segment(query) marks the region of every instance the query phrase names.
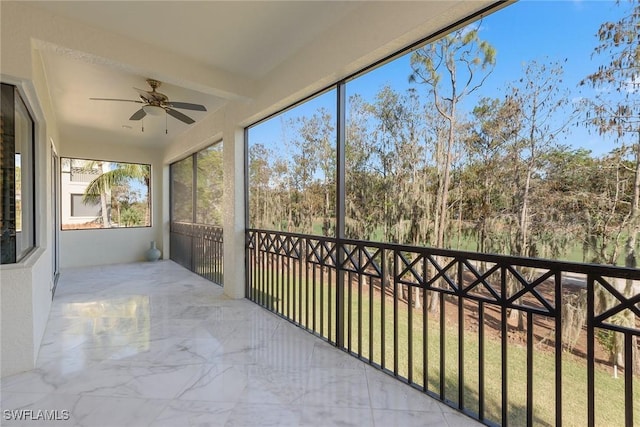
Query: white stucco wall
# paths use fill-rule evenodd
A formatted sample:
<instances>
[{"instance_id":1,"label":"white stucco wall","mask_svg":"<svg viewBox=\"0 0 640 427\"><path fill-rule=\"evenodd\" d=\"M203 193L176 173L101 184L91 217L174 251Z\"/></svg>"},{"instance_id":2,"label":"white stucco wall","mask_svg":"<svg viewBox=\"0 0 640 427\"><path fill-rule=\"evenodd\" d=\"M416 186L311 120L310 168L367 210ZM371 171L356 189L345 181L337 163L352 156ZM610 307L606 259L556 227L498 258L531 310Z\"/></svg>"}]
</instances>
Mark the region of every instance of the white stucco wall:
<instances>
[{"instance_id":1,"label":"white stucco wall","mask_svg":"<svg viewBox=\"0 0 640 427\"><path fill-rule=\"evenodd\" d=\"M52 215L51 144L58 142L58 131L44 72L39 54L31 48L28 26L30 16L20 23L20 17L7 12L3 3L1 11L0 39L1 43L0 81L17 86L35 122L35 204L36 248L17 264L0 266L0 377L34 368L51 306L53 283L53 271L52 240L53 226Z\"/></svg>"},{"instance_id":2,"label":"white stucco wall","mask_svg":"<svg viewBox=\"0 0 640 427\"><path fill-rule=\"evenodd\" d=\"M128 145L124 142L120 144L107 143L98 139L88 141L75 139L73 135L62 135L59 153L61 157L105 160L109 161L151 164L151 227L75 230L63 230L60 234L60 256L61 270L72 267L113 264L145 261L145 251L149 248L150 241L155 241L158 248L164 253L162 232L163 216L162 208L163 180L163 160L161 151Z\"/></svg>"},{"instance_id":3,"label":"white stucco wall","mask_svg":"<svg viewBox=\"0 0 640 427\"><path fill-rule=\"evenodd\" d=\"M0 301L1 339L0 343L2 347L1 356L1 372L2 376L30 369L34 366L34 345L33 326L34 320L32 303L33 299L33 292L32 285L33 281L31 264L21 264L0 267Z\"/></svg>"},{"instance_id":4,"label":"white stucco wall","mask_svg":"<svg viewBox=\"0 0 640 427\"><path fill-rule=\"evenodd\" d=\"M0 377L34 368L48 318L51 302L53 283L53 267L50 238L52 231L51 211L52 207L51 194L51 141L57 137L56 128L52 121L45 120L50 113L48 95L38 90L42 71L39 63L35 60L33 72L34 79L29 80L23 76L9 76L2 73L1 80L18 87L25 102L29 108L34 120L35 130L35 160L36 246L25 258L14 264L0 266Z\"/></svg>"},{"instance_id":5,"label":"white stucco wall","mask_svg":"<svg viewBox=\"0 0 640 427\"><path fill-rule=\"evenodd\" d=\"M52 286L51 265L47 256L48 251L38 248L28 255L21 263L10 265L3 265L0 269L0 324L1 350L0 361L1 369L0 376L4 376L34 368L41 341L45 330L51 303L51 290Z\"/></svg>"}]
</instances>

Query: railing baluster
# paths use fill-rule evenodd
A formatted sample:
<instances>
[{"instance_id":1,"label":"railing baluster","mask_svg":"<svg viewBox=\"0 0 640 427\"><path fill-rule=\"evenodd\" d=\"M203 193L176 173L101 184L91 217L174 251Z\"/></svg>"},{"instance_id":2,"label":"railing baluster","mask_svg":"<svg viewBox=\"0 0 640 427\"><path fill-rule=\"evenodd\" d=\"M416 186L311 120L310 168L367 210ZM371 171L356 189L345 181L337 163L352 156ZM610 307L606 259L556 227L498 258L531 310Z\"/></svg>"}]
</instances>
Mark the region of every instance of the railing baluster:
<instances>
[{"instance_id":1,"label":"railing baluster","mask_svg":"<svg viewBox=\"0 0 640 427\"><path fill-rule=\"evenodd\" d=\"M404 285L407 289L408 294L407 309L408 316L407 317L407 349L408 367L407 378L409 383L413 383L413 291L412 286L408 285Z\"/></svg>"},{"instance_id":2,"label":"railing baluster","mask_svg":"<svg viewBox=\"0 0 640 427\"><path fill-rule=\"evenodd\" d=\"M446 323L445 310L446 312L444 293L442 292L438 292L440 312L440 320L439 324L440 334L440 398L444 400L446 397L446 350Z\"/></svg>"},{"instance_id":3,"label":"railing baluster","mask_svg":"<svg viewBox=\"0 0 640 427\"><path fill-rule=\"evenodd\" d=\"M595 381L594 372L595 350L594 311L595 313L594 304L594 277L590 274L587 278L587 402L588 418L587 422L589 427L594 427L595 423Z\"/></svg>"},{"instance_id":4,"label":"railing baluster","mask_svg":"<svg viewBox=\"0 0 640 427\"><path fill-rule=\"evenodd\" d=\"M533 312L527 312L527 363L526 370L527 374L526 387L526 401L527 399L526 408L527 426L533 426L533 367L533 324Z\"/></svg>"},{"instance_id":5,"label":"railing baluster","mask_svg":"<svg viewBox=\"0 0 640 427\"><path fill-rule=\"evenodd\" d=\"M333 287L332 275L333 277L331 268L328 273L328 277L327 300L327 337L330 342L335 339L332 328L332 310L333 306L332 303L332 290L336 289L334 285Z\"/></svg>"},{"instance_id":6,"label":"railing baluster","mask_svg":"<svg viewBox=\"0 0 640 427\"><path fill-rule=\"evenodd\" d=\"M555 281L555 365L555 408L556 414L555 419L556 427L562 427L562 356L563 352L562 331L562 306L563 302L562 293L562 276L561 272L556 272L554 277Z\"/></svg>"},{"instance_id":7,"label":"railing baluster","mask_svg":"<svg viewBox=\"0 0 640 427\"><path fill-rule=\"evenodd\" d=\"M458 409L464 409L464 386L465 382L464 369L464 302L461 296L457 296L458 308ZM457 262L457 281L458 289L463 289L463 264L459 259Z\"/></svg>"},{"instance_id":8,"label":"railing baluster","mask_svg":"<svg viewBox=\"0 0 640 427\"><path fill-rule=\"evenodd\" d=\"M273 310L276 312L281 312L282 310L281 286L282 282L281 277L281 256L277 253L271 253L272 261L272 272L273 294L274 295L273 302Z\"/></svg>"},{"instance_id":9,"label":"railing baluster","mask_svg":"<svg viewBox=\"0 0 640 427\"><path fill-rule=\"evenodd\" d=\"M502 376L501 383L502 402L501 406L501 422L502 426L508 426L508 392L507 388L508 384L507 379L508 367L508 355L507 351L508 341L508 331L507 296L506 273L507 270L505 266L501 266L501 294L502 298L501 313L501 372Z\"/></svg>"},{"instance_id":10,"label":"railing baluster","mask_svg":"<svg viewBox=\"0 0 640 427\"><path fill-rule=\"evenodd\" d=\"M311 311L309 308L309 291L311 284L309 281L309 268L313 269L311 272L315 277L315 264L312 262L310 263L307 257L305 263L304 275L305 279L304 284L305 289L304 298L304 325L305 329L309 329L309 311ZM309 240L307 240L307 244L309 244ZM314 252L312 248L310 252Z\"/></svg>"},{"instance_id":11,"label":"railing baluster","mask_svg":"<svg viewBox=\"0 0 640 427\"><path fill-rule=\"evenodd\" d=\"M325 309L324 302L324 293L325 283L324 279L326 266L321 269L319 296L319 323L320 323L319 327L320 335L324 337L324 313Z\"/></svg>"},{"instance_id":12,"label":"railing baluster","mask_svg":"<svg viewBox=\"0 0 640 427\"><path fill-rule=\"evenodd\" d=\"M633 427L634 423L634 410L633 387L633 375L634 369L633 362L633 335L627 332L628 333L624 333L624 343L625 365L625 427Z\"/></svg>"},{"instance_id":13,"label":"railing baluster","mask_svg":"<svg viewBox=\"0 0 640 427\"><path fill-rule=\"evenodd\" d=\"M479 355L478 378L478 396L479 394L478 403L478 417L482 422L485 418L485 362L484 334L485 316L484 301L480 301L478 308L478 333L479 347L478 351Z\"/></svg>"},{"instance_id":14,"label":"railing baluster","mask_svg":"<svg viewBox=\"0 0 640 427\"><path fill-rule=\"evenodd\" d=\"M264 256L265 260L265 269L266 277L265 286L265 290L264 294L266 307L271 311L273 311L272 307L273 301L272 276L273 266L272 253L269 251L267 251Z\"/></svg>"},{"instance_id":15,"label":"railing baluster","mask_svg":"<svg viewBox=\"0 0 640 427\"><path fill-rule=\"evenodd\" d=\"M299 269L300 259L292 258L291 261L292 267L290 287L291 285L291 298L292 320L298 323L296 306L297 302L297 296L296 289L298 285L296 278L298 277L296 274L296 265Z\"/></svg>"},{"instance_id":16,"label":"railing baluster","mask_svg":"<svg viewBox=\"0 0 640 427\"><path fill-rule=\"evenodd\" d=\"M280 313L285 314L285 311L288 315L288 296L285 292L286 288L286 279L287 281L286 272L286 265L288 261L286 254L279 254L278 256L280 264L279 280L280 286Z\"/></svg>"},{"instance_id":17,"label":"railing baluster","mask_svg":"<svg viewBox=\"0 0 640 427\"><path fill-rule=\"evenodd\" d=\"M374 322L373 312L374 312L373 306L374 302L374 290L373 277L369 276L368 280L369 294L369 308L368 306L369 314L369 320L368 318L369 329L368 327L369 332L368 336L369 346L368 351L369 355L368 360L369 358L370 363L374 362L373 338Z\"/></svg>"},{"instance_id":18,"label":"railing baluster","mask_svg":"<svg viewBox=\"0 0 640 427\"><path fill-rule=\"evenodd\" d=\"M268 252L266 252L260 257L262 264L262 278L260 286L260 293L261 305L268 308L266 299L267 297L267 262ZM266 239L268 237L263 233L263 239Z\"/></svg>"},{"instance_id":19,"label":"railing baluster","mask_svg":"<svg viewBox=\"0 0 640 427\"><path fill-rule=\"evenodd\" d=\"M302 324L303 318L303 299L304 289L303 272L308 270L307 250L308 240L305 238L301 238L300 248L301 252L300 256L298 272L298 281L295 287L298 289L298 324Z\"/></svg>"},{"instance_id":20,"label":"railing baluster","mask_svg":"<svg viewBox=\"0 0 640 427\"><path fill-rule=\"evenodd\" d=\"M315 332L317 331L316 326L316 281L317 271L319 270L322 275L322 267L323 269L322 263L318 265L314 266L313 270L312 281L311 310L312 320L312 324L311 329ZM321 255L324 255L323 251Z\"/></svg>"},{"instance_id":21,"label":"railing baluster","mask_svg":"<svg viewBox=\"0 0 640 427\"><path fill-rule=\"evenodd\" d=\"M398 364L399 366L398 357L398 291L398 257L402 255L394 251L394 257L393 294L394 298L393 311L394 325L393 323L394 345L393 357L394 361L394 367L393 371L396 376L398 375Z\"/></svg>"},{"instance_id":22,"label":"railing baluster","mask_svg":"<svg viewBox=\"0 0 640 427\"><path fill-rule=\"evenodd\" d=\"M345 318L344 314L345 290L345 273L342 264L344 260L344 245L336 241L335 251L336 255L336 287L335 310L335 343L337 347L344 348Z\"/></svg>"},{"instance_id":23,"label":"railing baluster","mask_svg":"<svg viewBox=\"0 0 640 427\"><path fill-rule=\"evenodd\" d=\"M268 295L269 309L274 312L274 305L276 301L275 280L274 278L275 274L275 267L274 256L273 252L268 252L268 273L269 277L268 282Z\"/></svg>"},{"instance_id":24,"label":"railing baluster","mask_svg":"<svg viewBox=\"0 0 640 427\"><path fill-rule=\"evenodd\" d=\"M425 283L428 279L427 274L427 261L423 256L422 267L422 275L423 279L422 288L422 304L423 326L422 324L423 332L423 391L427 391L429 389L428 382L429 365L428 364L429 360L428 351L429 329L428 324L429 326L428 297L429 292L425 289Z\"/></svg>"},{"instance_id":25,"label":"railing baluster","mask_svg":"<svg viewBox=\"0 0 640 427\"><path fill-rule=\"evenodd\" d=\"M348 272L346 275L347 281L347 347L347 351L352 352L352 335L353 331L352 324L352 285L351 287L352 279L352 273Z\"/></svg>"},{"instance_id":26,"label":"railing baluster","mask_svg":"<svg viewBox=\"0 0 640 427\"><path fill-rule=\"evenodd\" d=\"M357 317L358 325L358 355L362 357L362 277L363 271L361 271L362 267L362 248L358 247L358 264L357 269L359 272L357 273L358 277L358 319Z\"/></svg>"},{"instance_id":27,"label":"railing baluster","mask_svg":"<svg viewBox=\"0 0 640 427\"><path fill-rule=\"evenodd\" d=\"M386 369L386 316L385 310L386 296L386 281L387 269L386 262L388 250L383 248L381 252L381 267L380 290L381 298L380 311L381 325L380 330L381 368Z\"/></svg>"}]
</instances>

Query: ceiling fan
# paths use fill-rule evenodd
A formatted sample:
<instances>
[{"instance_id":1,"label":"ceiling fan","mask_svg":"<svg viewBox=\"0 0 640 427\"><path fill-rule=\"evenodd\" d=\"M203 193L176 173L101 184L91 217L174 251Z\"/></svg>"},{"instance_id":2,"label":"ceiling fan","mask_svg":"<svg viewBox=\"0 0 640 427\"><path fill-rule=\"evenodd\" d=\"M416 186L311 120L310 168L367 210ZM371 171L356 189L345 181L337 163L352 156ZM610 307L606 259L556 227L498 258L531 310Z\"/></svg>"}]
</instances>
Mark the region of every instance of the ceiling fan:
<instances>
[{"instance_id":1,"label":"ceiling fan","mask_svg":"<svg viewBox=\"0 0 640 427\"><path fill-rule=\"evenodd\" d=\"M89 98L93 100L118 101L139 103L140 104L145 104L128 119L133 120L142 120L147 114L157 116L165 113L187 124L191 124L195 122L192 118L174 109L175 108L198 111L207 111L205 106L191 103L170 101L166 95L156 91L156 90L162 83L153 79L146 79L152 90L150 91L134 88L139 94L140 100L101 98Z\"/></svg>"}]
</instances>

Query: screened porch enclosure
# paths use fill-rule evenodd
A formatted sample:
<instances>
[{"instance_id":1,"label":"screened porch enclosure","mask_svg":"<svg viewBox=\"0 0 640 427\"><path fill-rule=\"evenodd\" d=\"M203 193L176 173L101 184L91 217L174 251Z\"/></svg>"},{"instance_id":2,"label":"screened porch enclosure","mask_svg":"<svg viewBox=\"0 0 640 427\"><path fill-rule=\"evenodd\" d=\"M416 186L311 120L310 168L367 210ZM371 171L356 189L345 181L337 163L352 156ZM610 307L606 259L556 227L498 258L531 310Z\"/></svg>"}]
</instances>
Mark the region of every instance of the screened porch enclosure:
<instances>
[{"instance_id":1,"label":"screened porch enclosure","mask_svg":"<svg viewBox=\"0 0 640 427\"><path fill-rule=\"evenodd\" d=\"M246 297L344 351L488 425L633 425L640 421L640 189L640 141L637 88L628 84L637 77L637 34L638 3L590 4L589 14L564 4L554 5L554 23L542 18L550 10L538 3L522 2L456 23L245 128Z\"/></svg>"},{"instance_id":2,"label":"screened porch enclosure","mask_svg":"<svg viewBox=\"0 0 640 427\"><path fill-rule=\"evenodd\" d=\"M223 173L222 166L222 156L223 142L218 142L171 165L170 170L171 188L170 186L171 210L170 237L170 258L187 269L219 285L223 285L223 249L222 204Z\"/></svg>"}]
</instances>

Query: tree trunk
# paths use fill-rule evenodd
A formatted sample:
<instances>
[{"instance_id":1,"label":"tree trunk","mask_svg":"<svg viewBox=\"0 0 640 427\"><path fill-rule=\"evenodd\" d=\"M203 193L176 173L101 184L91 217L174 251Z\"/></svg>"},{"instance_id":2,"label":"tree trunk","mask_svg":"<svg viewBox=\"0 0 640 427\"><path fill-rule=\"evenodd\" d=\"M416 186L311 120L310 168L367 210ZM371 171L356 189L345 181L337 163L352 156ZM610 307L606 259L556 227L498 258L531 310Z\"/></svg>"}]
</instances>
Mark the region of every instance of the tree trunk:
<instances>
[{"instance_id":1,"label":"tree trunk","mask_svg":"<svg viewBox=\"0 0 640 427\"><path fill-rule=\"evenodd\" d=\"M436 248L444 248L444 235L447 224L447 213L450 179L450 172L452 160L452 149L455 137L453 116L455 118L455 103L452 106L446 145L446 152L442 164L442 178L439 190L440 199L436 207L437 214L436 223L437 221ZM428 309L432 312L437 312L439 309L439 299L436 294L431 296Z\"/></svg>"},{"instance_id":2,"label":"tree trunk","mask_svg":"<svg viewBox=\"0 0 640 427\"><path fill-rule=\"evenodd\" d=\"M635 171L632 203L628 231L628 236L626 246L625 266L631 268L637 268L637 257L635 249L637 244L637 237L640 230L640 214L639 210L640 198L640 129L638 132L638 142L635 147ZM626 280L623 292L623 295L627 298L634 296L634 280ZM629 310L624 313L625 321L629 327L634 328L636 320L634 314ZM640 355L637 350L633 359L633 367L634 373L640 373ZM634 336L632 348L637 349L637 345L638 337Z\"/></svg>"},{"instance_id":3,"label":"tree trunk","mask_svg":"<svg viewBox=\"0 0 640 427\"><path fill-rule=\"evenodd\" d=\"M103 225L103 228L110 228L111 226L110 215L107 198L108 196L105 191L100 194L101 206L101 213Z\"/></svg>"}]
</instances>

